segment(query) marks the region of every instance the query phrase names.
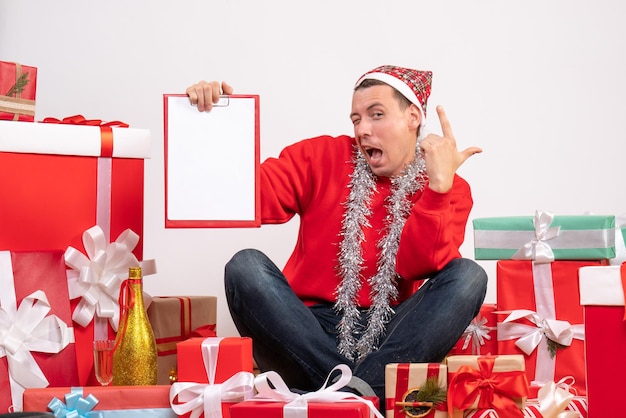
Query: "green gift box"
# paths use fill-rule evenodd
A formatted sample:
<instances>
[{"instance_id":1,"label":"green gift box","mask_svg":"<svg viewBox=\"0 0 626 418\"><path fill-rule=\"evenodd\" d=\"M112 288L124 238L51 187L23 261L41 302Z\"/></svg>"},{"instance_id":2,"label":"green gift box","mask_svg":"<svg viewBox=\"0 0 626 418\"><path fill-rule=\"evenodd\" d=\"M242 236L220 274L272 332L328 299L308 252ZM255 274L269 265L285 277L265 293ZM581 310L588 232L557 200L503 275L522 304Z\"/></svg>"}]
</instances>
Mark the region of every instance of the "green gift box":
<instances>
[{"instance_id":1,"label":"green gift box","mask_svg":"<svg viewBox=\"0 0 626 418\"><path fill-rule=\"evenodd\" d=\"M522 216L479 218L473 220L474 236L474 251L475 259L490 260L504 260L508 259L531 260L538 262L550 262L556 260L596 260L614 258L616 254L615 247L615 216L589 215L556 216L546 211L537 211L535 216Z\"/></svg>"}]
</instances>

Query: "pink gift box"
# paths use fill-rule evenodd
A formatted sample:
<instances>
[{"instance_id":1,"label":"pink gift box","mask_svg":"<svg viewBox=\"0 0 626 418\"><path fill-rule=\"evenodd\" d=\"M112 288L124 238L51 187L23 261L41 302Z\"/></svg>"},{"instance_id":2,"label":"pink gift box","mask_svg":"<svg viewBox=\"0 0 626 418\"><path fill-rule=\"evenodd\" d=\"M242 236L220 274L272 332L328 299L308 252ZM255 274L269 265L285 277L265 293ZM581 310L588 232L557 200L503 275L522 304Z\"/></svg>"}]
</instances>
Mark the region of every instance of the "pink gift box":
<instances>
[{"instance_id":1,"label":"pink gift box","mask_svg":"<svg viewBox=\"0 0 626 418\"><path fill-rule=\"evenodd\" d=\"M18 252L0 251L0 275L1 327L6 329L3 354L0 360L0 413L9 411L10 404L19 409L22 402L22 392L29 387L62 386L76 385L79 383L75 347L73 343L71 314L63 252L59 251L31 252ZM19 383L19 376L28 370L28 382L32 382L38 373L42 373L48 383L41 381L33 385ZM57 352L42 352L41 342L34 341L33 336L49 341L48 345L61 350ZM8 353L7 344L15 338L22 339L14 354ZM62 322L59 333L52 332L50 321L52 315ZM43 296L49 305L49 312L40 311ZM35 311L39 311L44 318L31 316ZM67 342L61 343L65 326ZM31 356L35 363L28 361Z\"/></svg>"}]
</instances>

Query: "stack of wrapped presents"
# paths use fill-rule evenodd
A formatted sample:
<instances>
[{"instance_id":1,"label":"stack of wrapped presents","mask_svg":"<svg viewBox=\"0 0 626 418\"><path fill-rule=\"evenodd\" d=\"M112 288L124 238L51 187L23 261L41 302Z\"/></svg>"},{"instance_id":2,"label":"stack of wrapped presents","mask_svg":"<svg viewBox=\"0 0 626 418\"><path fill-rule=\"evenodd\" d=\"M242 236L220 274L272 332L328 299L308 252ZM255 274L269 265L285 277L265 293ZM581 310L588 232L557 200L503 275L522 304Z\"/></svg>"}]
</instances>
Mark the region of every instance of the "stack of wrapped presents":
<instances>
[{"instance_id":1,"label":"stack of wrapped presents","mask_svg":"<svg viewBox=\"0 0 626 418\"><path fill-rule=\"evenodd\" d=\"M624 240L626 224L620 217L595 215L559 216L542 210L527 216L473 219L475 259L496 261L496 303L486 303L443 363L398 363L385 365L385 399L359 397L341 390L351 378L351 370L341 363L331 372L339 378L329 380L316 392L294 394L276 372L254 373L251 339L240 337L218 337L215 331L217 298L213 296L146 296L148 320L153 328L157 351L158 384L146 386L101 385L95 376L93 341L115 338L120 322L120 290L132 267L141 267L144 277L156 273L155 260L143 260L143 212L144 160L150 157L150 132L119 121L106 122L77 116L34 121L37 68L0 61L0 329L0 414L16 411L46 411L58 417L253 417L376 417L399 418L490 417L599 418L619 415L620 376L626 375L626 362L619 360L626 349L625 297L626 275Z\"/></svg>"}]
</instances>

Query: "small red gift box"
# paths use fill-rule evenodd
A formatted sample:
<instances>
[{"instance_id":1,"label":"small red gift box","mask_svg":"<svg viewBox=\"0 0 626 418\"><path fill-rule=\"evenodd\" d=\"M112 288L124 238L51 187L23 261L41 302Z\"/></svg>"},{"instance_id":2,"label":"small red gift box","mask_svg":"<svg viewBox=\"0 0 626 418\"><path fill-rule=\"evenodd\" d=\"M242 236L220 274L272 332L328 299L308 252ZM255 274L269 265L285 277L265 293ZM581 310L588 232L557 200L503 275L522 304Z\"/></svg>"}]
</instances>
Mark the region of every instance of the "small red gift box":
<instances>
[{"instance_id":1,"label":"small red gift box","mask_svg":"<svg viewBox=\"0 0 626 418\"><path fill-rule=\"evenodd\" d=\"M385 372L385 409L387 418L406 418L407 411L411 411L411 407L408 403L415 400L414 395L421 390L428 379L435 379L439 388L445 391L447 390L447 365L440 363L391 363L386 365ZM431 411L423 417L434 418L444 418L448 416L447 411L447 406L444 400L439 406L433 406ZM425 407L416 405L413 409L420 408L420 415L427 412L427 410L431 405Z\"/></svg>"},{"instance_id":2,"label":"small red gift box","mask_svg":"<svg viewBox=\"0 0 626 418\"><path fill-rule=\"evenodd\" d=\"M0 413L7 412L12 404L16 411L21 407L23 390L27 388L38 387L74 385L78 384L78 376L68 289L62 251L28 252L18 252L0 251L0 333L2 342L0 348Z\"/></svg>"},{"instance_id":3,"label":"small red gift box","mask_svg":"<svg viewBox=\"0 0 626 418\"><path fill-rule=\"evenodd\" d=\"M498 354L523 354L526 362L526 373L531 386L541 386L543 382L557 381L571 376L574 380L573 386L581 397L586 395L583 309L580 303L578 283L578 270L583 266L600 265L605 261L557 261L550 263L538 263L522 260L502 260L497 262L496 280L498 311L512 313L499 316L497 328Z\"/></svg>"},{"instance_id":4,"label":"small red gift box","mask_svg":"<svg viewBox=\"0 0 626 418\"><path fill-rule=\"evenodd\" d=\"M281 418L285 416L297 418L324 418L328 417L357 418L369 418L373 416L380 418L385 418L379 411L379 399L375 397L359 397L348 392L341 391L352 378L351 368L344 364L339 364L329 374L323 386L318 391L301 394L292 392L278 373L271 371L260 374L254 379L255 386L258 393L255 397L233 405L230 409L230 418L247 418L251 416L265 418ZM332 383L328 383L336 370L341 374L335 377Z\"/></svg>"},{"instance_id":5,"label":"small red gift box","mask_svg":"<svg viewBox=\"0 0 626 418\"><path fill-rule=\"evenodd\" d=\"M496 304L483 304L478 314L472 321L460 339L450 352L450 355L476 355L497 354L497 348L496 325L497 320L495 312L496 310Z\"/></svg>"},{"instance_id":6,"label":"small red gift box","mask_svg":"<svg viewBox=\"0 0 626 418\"><path fill-rule=\"evenodd\" d=\"M215 330L216 318L217 296L169 296L167 297L153 297L147 311L149 319L153 329L157 345L158 360L158 384L171 384L169 374L172 369L176 370L176 344L189 338L193 335L205 337L216 336Z\"/></svg>"},{"instance_id":7,"label":"small red gift box","mask_svg":"<svg viewBox=\"0 0 626 418\"><path fill-rule=\"evenodd\" d=\"M252 348L252 339L248 337L213 337L203 338L196 337L177 343L178 382L210 383L221 383L228 379L236 373L241 371L253 373Z\"/></svg>"},{"instance_id":8,"label":"small red gift box","mask_svg":"<svg viewBox=\"0 0 626 418\"><path fill-rule=\"evenodd\" d=\"M524 416L521 411L525 406L528 393L528 381L524 372L524 359L522 355L475 356L467 355L459 355L457 356L450 356L446 359L448 371L448 410L451 418L463 417L464 411L492 408L502 413L508 418Z\"/></svg>"},{"instance_id":9,"label":"small red gift box","mask_svg":"<svg viewBox=\"0 0 626 418\"><path fill-rule=\"evenodd\" d=\"M372 412L370 408L367 404L355 400L352 402L333 402L335 403L309 402L307 406L305 418L372 418ZM281 402L273 402L249 400L237 403L230 407L230 418L284 418L283 414L285 403ZM377 409L379 404L377 397L365 397L364 399L369 400Z\"/></svg>"},{"instance_id":10,"label":"small red gift box","mask_svg":"<svg viewBox=\"0 0 626 418\"><path fill-rule=\"evenodd\" d=\"M157 385L153 386L127 386L59 387L40 389L29 389L24 392L24 411L35 411L42 412L54 410L58 411L55 416L90 416L99 411L99 418L115 417L142 418L147 416L159 418L176 418L177 416L170 407L169 400L170 385ZM83 410L78 410L77 403Z\"/></svg>"},{"instance_id":11,"label":"small red gift box","mask_svg":"<svg viewBox=\"0 0 626 418\"><path fill-rule=\"evenodd\" d=\"M585 324L585 341L589 417L603 417L616 416L618 408L616 404L623 395L623 384L619 384L620 379L626 375L626 362L623 358L626 351L626 314L625 310L626 272L626 263L619 266L584 267L580 269L580 288L581 302L584 306Z\"/></svg>"},{"instance_id":12,"label":"small red gift box","mask_svg":"<svg viewBox=\"0 0 626 418\"><path fill-rule=\"evenodd\" d=\"M142 260L144 161L150 155L150 135L148 130L104 126L76 125L64 123L35 123L0 121L0 195L0 247L14 250L83 248L83 234L95 225L101 228L106 244L130 230L139 237L132 250L137 259ZM94 325L91 321L87 326L77 324L75 328L80 384L97 384L93 371L92 342L94 338ZM82 299L72 301L73 313ZM115 336L111 328L108 336Z\"/></svg>"},{"instance_id":13,"label":"small red gift box","mask_svg":"<svg viewBox=\"0 0 626 418\"><path fill-rule=\"evenodd\" d=\"M235 402L250 398L254 392L254 376L252 372L252 339L247 337L228 337L224 338L214 337L201 338L193 337L177 344L178 381L172 385L170 396L172 406L179 413L186 417L196 410L204 412L207 407L213 410L221 409L223 417L228 418L229 407Z\"/></svg>"},{"instance_id":14,"label":"small red gift box","mask_svg":"<svg viewBox=\"0 0 626 418\"><path fill-rule=\"evenodd\" d=\"M20 63L0 61L0 119L18 121L33 122L35 114L37 75L37 67L22 65Z\"/></svg>"}]
</instances>

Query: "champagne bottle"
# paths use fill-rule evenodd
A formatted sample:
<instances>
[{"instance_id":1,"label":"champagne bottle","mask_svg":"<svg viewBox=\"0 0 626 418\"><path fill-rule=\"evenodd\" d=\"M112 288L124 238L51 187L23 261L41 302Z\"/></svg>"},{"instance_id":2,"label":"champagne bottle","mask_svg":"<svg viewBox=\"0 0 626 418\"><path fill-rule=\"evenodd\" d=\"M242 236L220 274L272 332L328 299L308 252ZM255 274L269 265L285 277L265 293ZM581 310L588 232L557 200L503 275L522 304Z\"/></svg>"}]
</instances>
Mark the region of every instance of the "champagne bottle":
<instances>
[{"instance_id":1,"label":"champagne bottle","mask_svg":"<svg viewBox=\"0 0 626 418\"><path fill-rule=\"evenodd\" d=\"M120 293L120 306L121 312L113 359L113 385L121 386L126 385L157 385L157 354L155 337L145 309L143 298L143 285L141 267L129 267L129 278L123 283Z\"/></svg>"}]
</instances>

